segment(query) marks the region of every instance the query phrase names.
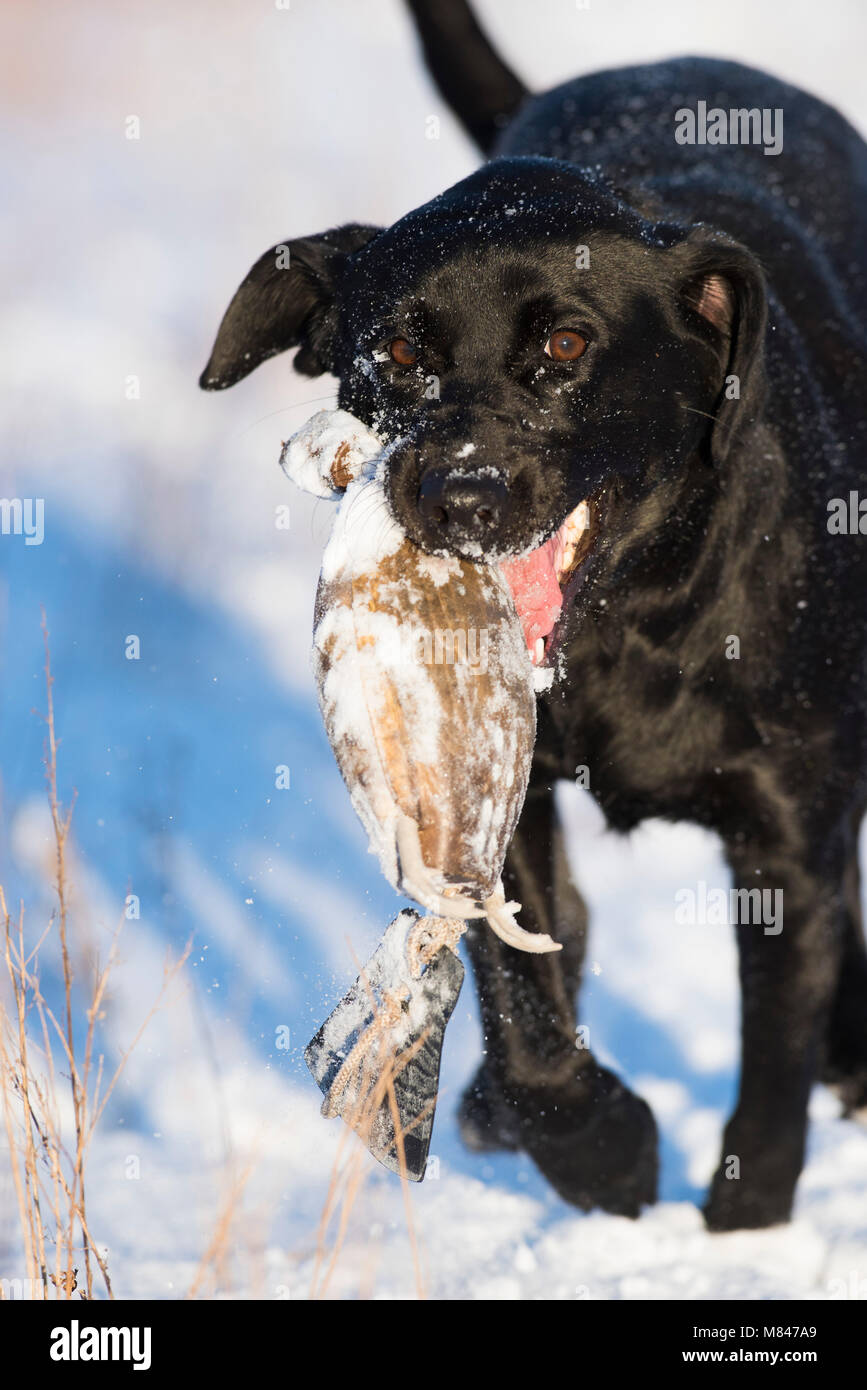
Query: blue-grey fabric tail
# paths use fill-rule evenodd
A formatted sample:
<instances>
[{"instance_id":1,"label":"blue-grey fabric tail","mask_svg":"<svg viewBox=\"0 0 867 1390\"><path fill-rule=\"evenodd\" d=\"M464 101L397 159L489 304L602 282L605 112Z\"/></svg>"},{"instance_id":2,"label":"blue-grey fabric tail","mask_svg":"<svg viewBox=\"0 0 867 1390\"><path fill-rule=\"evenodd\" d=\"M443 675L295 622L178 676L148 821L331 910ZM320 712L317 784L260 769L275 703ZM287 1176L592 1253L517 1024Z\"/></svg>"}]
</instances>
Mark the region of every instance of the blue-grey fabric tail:
<instances>
[{"instance_id":1,"label":"blue-grey fabric tail","mask_svg":"<svg viewBox=\"0 0 867 1390\"><path fill-rule=\"evenodd\" d=\"M445 1028L457 1002L465 973L459 957L445 945L424 965L416 944L426 921L407 909L394 920L353 985L309 1043L304 1055L309 1069L325 1097L321 1112L328 1117L339 1115L357 1132L375 1158L388 1168L417 1182L424 1178L433 1125Z\"/></svg>"}]
</instances>

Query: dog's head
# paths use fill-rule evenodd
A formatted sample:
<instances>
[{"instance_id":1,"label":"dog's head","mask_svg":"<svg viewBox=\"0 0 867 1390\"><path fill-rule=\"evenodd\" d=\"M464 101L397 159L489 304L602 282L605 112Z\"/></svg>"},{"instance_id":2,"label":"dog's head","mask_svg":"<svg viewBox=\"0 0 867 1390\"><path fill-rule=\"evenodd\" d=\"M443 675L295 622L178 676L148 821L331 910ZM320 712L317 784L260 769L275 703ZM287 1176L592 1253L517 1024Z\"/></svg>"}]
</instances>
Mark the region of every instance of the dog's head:
<instances>
[{"instance_id":1,"label":"dog's head","mask_svg":"<svg viewBox=\"0 0 867 1390\"><path fill-rule=\"evenodd\" d=\"M387 229L354 225L276 246L253 266L228 308L200 384L213 390L234 384L270 355L298 346L294 367L309 376L329 372L340 378L339 403L390 441L388 493L393 511L410 536L426 549L487 557L521 554L537 547L616 477L641 492L678 467L723 468L738 431L759 413L765 304L761 270L749 251L709 228L647 221L592 174L544 159L507 159L492 163Z\"/></svg>"}]
</instances>

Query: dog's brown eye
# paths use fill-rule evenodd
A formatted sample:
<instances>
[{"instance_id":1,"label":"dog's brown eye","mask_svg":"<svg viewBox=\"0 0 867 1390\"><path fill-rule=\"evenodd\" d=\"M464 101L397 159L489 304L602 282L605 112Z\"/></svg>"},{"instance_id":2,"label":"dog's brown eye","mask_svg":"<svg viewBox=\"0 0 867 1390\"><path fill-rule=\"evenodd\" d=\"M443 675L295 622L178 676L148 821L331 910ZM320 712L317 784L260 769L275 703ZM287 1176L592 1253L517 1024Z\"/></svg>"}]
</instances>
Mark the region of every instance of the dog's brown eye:
<instances>
[{"instance_id":1,"label":"dog's brown eye","mask_svg":"<svg viewBox=\"0 0 867 1390\"><path fill-rule=\"evenodd\" d=\"M583 354L587 346L587 341L579 332L572 330L561 330L552 334L545 345L544 351L548 356L557 361L566 362L575 360Z\"/></svg>"},{"instance_id":2,"label":"dog's brown eye","mask_svg":"<svg viewBox=\"0 0 867 1390\"><path fill-rule=\"evenodd\" d=\"M389 349L392 359L401 366L414 366L417 359L417 350L414 344L403 338L396 338L391 343Z\"/></svg>"}]
</instances>

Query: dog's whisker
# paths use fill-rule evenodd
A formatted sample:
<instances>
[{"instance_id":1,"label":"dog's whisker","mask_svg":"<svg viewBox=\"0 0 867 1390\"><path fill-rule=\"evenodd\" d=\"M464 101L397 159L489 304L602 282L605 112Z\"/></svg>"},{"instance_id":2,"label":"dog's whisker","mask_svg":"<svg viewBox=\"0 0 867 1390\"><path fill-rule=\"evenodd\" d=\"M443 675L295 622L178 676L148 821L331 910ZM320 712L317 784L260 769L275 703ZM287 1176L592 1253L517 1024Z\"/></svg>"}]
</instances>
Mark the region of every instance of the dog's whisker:
<instances>
[{"instance_id":1,"label":"dog's whisker","mask_svg":"<svg viewBox=\"0 0 867 1390\"><path fill-rule=\"evenodd\" d=\"M294 403L269 413L251 422L236 434L233 438L241 437L260 424L283 414L325 402L336 404L336 392L331 394Z\"/></svg>"}]
</instances>

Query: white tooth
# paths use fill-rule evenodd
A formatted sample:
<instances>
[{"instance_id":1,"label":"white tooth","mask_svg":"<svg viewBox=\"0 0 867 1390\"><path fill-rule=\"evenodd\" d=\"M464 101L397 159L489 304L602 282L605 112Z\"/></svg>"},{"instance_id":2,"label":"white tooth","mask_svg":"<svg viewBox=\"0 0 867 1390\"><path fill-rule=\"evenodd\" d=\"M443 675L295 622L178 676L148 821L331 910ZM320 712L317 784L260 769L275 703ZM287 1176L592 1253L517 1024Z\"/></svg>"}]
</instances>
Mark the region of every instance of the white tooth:
<instances>
[{"instance_id":1,"label":"white tooth","mask_svg":"<svg viewBox=\"0 0 867 1390\"><path fill-rule=\"evenodd\" d=\"M565 538L571 539L579 537L589 525L589 506L586 501L582 501L567 518L563 528Z\"/></svg>"},{"instance_id":2,"label":"white tooth","mask_svg":"<svg viewBox=\"0 0 867 1390\"><path fill-rule=\"evenodd\" d=\"M589 504L585 499L568 516L561 529L560 538L560 556L557 564L558 582L568 573L572 566L576 550L581 536L590 524Z\"/></svg>"},{"instance_id":3,"label":"white tooth","mask_svg":"<svg viewBox=\"0 0 867 1390\"><path fill-rule=\"evenodd\" d=\"M540 637L536 639L533 659L535 664L540 664L544 657L544 639Z\"/></svg>"}]
</instances>

